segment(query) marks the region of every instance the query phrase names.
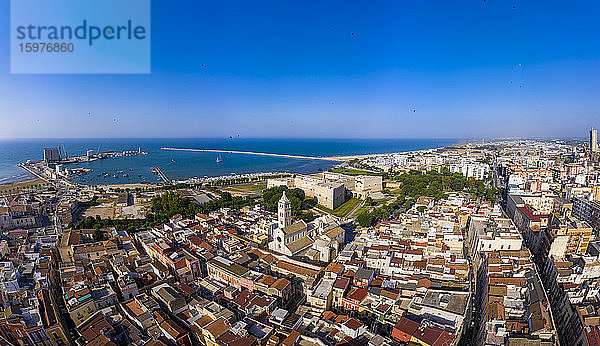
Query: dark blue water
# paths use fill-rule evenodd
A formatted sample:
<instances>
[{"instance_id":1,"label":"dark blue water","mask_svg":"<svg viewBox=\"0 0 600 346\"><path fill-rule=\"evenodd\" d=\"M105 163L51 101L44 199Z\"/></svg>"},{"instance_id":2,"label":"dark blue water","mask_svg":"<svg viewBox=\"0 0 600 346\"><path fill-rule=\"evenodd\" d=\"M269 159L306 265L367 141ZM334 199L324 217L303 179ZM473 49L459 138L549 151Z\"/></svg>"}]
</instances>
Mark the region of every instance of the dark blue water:
<instances>
[{"instance_id":1,"label":"dark blue water","mask_svg":"<svg viewBox=\"0 0 600 346\"><path fill-rule=\"evenodd\" d=\"M78 164L68 165L69 168L83 167L93 169L89 174L73 179L77 182L91 184L108 184L158 181L156 175L152 174L150 167L159 167L171 179L182 179L192 177L197 177L264 172L314 173L320 169L327 170L337 163L325 161L236 154L222 154L198 152L161 151L161 147L234 150L310 156L335 156L382 153L401 152L441 147L457 143L458 139L239 139L232 139L34 139L0 140L0 184L32 177L16 165L27 160L42 160L44 147L63 147L69 156L82 155L89 149L104 152L108 151L141 150L150 154L126 157L119 157ZM222 163L216 163L217 155L221 157ZM102 177L103 172L109 173L109 177Z\"/></svg>"}]
</instances>

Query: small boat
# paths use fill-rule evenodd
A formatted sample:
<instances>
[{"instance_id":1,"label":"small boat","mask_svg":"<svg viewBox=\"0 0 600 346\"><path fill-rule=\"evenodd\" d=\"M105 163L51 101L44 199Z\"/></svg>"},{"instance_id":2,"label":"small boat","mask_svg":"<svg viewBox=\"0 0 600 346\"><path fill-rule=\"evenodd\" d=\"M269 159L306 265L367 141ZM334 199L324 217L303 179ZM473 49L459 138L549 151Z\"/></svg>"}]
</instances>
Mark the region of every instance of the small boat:
<instances>
[{"instance_id":1,"label":"small boat","mask_svg":"<svg viewBox=\"0 0 600 346\"><path fill-rule=\"evenodd\" d=\"M127 177L130 175L127 173L123 175L123 177Z\"/></svg>"},{"instance_id":2,"label":"small boat","mask_svg":"<svg viewBox=\"0 0 600 346\"><path fill-rule=\"evenodd\" d=\"M221 163L222 161L221 157L219 156L217 156L216 161L216 163Z\"/></svg>"},{"instance_id":3,"label":"small boat","mask_svg":"<svg viewBox=\"0 0 600 346\"><path fill-rule=\"evenodd\" d=\"M130 168L129 171L133 171L133 168Z\"/></svg>"}]
</instances>

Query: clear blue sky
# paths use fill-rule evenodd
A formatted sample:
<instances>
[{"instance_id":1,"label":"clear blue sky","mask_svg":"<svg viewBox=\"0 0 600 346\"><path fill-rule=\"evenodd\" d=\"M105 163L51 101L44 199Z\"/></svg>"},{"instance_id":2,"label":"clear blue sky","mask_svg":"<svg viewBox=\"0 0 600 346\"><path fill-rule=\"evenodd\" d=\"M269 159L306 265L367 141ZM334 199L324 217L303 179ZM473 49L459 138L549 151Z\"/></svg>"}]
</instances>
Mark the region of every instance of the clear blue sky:
<instances>
[{"instance_id":1,"label":"clear blue sky","mask_svg":"<svg viewBox=\"0 0 600 346\"><path fill-rule=\"evenodd\" d=\"M212 1L152 0L152 73L148 75L11 75L9 56L9 1L0 2L0 88L0 137L222 137L239 134L243 137L359 137L365 138L538 136L583 137L590 126L600 126L600 0L567 1L461 0L445 1Z\"/></svg>"}]
</instances>

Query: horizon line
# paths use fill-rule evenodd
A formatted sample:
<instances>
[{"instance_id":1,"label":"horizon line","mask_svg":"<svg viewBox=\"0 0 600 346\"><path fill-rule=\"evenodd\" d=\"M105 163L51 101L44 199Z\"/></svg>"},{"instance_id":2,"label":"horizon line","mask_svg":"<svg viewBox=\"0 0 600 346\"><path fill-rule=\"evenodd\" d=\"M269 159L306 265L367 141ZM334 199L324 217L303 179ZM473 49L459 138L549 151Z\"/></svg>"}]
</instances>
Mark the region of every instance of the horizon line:
<instances>
[{"instance_id":1,"label":"horizon line","mask_svg":"<svg viewBox=\"0 0 600 346\"><path fill-rule=\"evenodd\" d=\"M572 137L540 136L514 136L504 137L500 136L486 137L397 137L257 137L186 137L142 137L134 136L132 137L0 137L0 141L5 140L90 140L123 139L218 139L229 140L252 139L275 140L362 140L394 140L417 139L452 140L470 141L493 140L532 140L536 139L557 140L580 140L582 139L586 140L587 136Z\"/></svg>"}]
</instances>

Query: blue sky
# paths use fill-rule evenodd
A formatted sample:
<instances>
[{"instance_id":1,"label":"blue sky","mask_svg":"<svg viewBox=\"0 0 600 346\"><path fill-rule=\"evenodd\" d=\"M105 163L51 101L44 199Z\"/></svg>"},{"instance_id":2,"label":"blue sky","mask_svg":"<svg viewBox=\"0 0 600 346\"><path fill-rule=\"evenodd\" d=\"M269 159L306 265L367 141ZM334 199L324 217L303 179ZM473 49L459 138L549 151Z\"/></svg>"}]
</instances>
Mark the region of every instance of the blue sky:
<instances>
[{"instance_id":1,"label":"blue sky","mask_svg":"<svg viewBox=\"0 0 600 346\"><path fill-rule=\"evenodd\" d=\"M0 2L0 100L0 137L225 137L238 134L242 137L302 137L375 138L440 137L454 138L531 136L542 137L584 137L590 126L600 127L600 2L594 0L568 1L455 0L445 1L214 1L153 0L152 5L152 73L147 75L10 75L9 1Z\"/></svg>"}]
</instances>

